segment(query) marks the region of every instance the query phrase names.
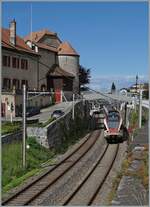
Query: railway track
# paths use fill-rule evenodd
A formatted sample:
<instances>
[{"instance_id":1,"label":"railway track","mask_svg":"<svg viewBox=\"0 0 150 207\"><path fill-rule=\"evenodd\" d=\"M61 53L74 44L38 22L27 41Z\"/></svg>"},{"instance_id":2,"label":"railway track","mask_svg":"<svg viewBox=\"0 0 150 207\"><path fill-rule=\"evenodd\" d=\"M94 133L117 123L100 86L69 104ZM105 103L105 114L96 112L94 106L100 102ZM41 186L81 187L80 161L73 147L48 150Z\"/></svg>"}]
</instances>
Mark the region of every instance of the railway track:
<instances>
[{"instance_id":1,"label":"railway track","mask_svg":"<svg viewBox=\"0 0 150 207\"><path fill-rule=\"evenodd\" d=\"M96 199L98 194L102 187L105 182L106 179L109 174L116 159L117 154L119 149L119 144L117 145L110 145L108 144L103 152L98 158L96 162L86 175L81 181L73 192L72 192L65 198L64 199L60 205L94 205ZM107 152L110 150L111 151L111 155ZM109 159L107 158L111 156L111 158ZM101 176L100 174L101 171ZM106 161L107 159L107 163Z\"/></svg>"},{"instance_id":2,"label":"railway track","mask_svg":"<svg viewBox=\"0 0 150 207\"><path fill-rule=\"evenodd\" d=\"M2 205L13 206L17 206L30 205L34 199L35 199L42 193L52 185L55 183L67 172L91 149L98 139L100 135L100 131L96 131L92 132L84 142L77 148L65 158L55 166L37 179L32 182L19 191L15 194L2 202Z\"/></svg>"}]
</instances>

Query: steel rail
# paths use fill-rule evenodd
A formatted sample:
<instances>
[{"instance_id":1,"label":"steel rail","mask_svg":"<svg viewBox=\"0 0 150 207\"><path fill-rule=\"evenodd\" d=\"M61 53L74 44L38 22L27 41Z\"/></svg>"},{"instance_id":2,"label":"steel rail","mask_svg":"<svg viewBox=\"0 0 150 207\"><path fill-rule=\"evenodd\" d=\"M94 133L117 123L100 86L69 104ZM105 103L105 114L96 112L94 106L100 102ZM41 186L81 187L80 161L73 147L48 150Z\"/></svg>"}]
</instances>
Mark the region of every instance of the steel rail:
<instances>
[{"instance_id":1,"label":"steel rail","mask_svg":"<svg viewBox=\"0 0 150 207\"><path fill-rule=\"evenodd\" d=\"M21 194L21 197L23 193L35 185L39 183L38 182L45 178L45 177L51 173L64 163L75 154L83 147L84 147L89 140L91 140L94 133L91 133L85 141L76 149L64 159L62 160L56 165L47 172L45 173L37 179L30 183L18 192L12 196L11 196L6 200L3 203L2 201L2 205L6 205L10 203L10 202ZM53 184L68 171L88 152L96 142L98 138L100 135L100 131L98 131L96 135L97 135L92 143L84 153L80 155L78 159L74 162L67 168L57 177L50 183L49 183L41 190L25 202L24 201L23 205L27 205L40 195L43 192Z\"/></svg>"},{"instance_id":2,"label":"steel rail","mask_svg":"<svg viewBox=\"0 0 150 207\"><path fill-rule=\"evenodd\" d=\"M107 144L103 152L100 156L97 161L85 177L75 189L68 197L69 198L64 199L66 200L61 203L62 207L63 205L67 205L70 201L76 194L79 190L84 184L88 179L94 171L96 168L100 163L106 152L108 148L109 144Z\"/></svg>"},{"instance_id":3,"label":"steel rail","mask_svg":"<svg viewBox=\"0 0 150 207\"><path fill-rule=\"evenodd\" d=\"M87 205L92 205L95 199L99 192L106 180L113 166L117 156L119 149L119 143L117 146L117 149L116 149L114 157L109 168L106 173L104 178L94 193L92 197L88 203Z\"/></svg>"},{"instance_id":4,"label":"steel rail","mask_svg":"<svg viewBox=\"0 0 150 207\"><path fill-rule=\"evenodd\" d=\"M108 150L110 145L108 144L107 144L103 152L100 156L97 161L88 173L84 178L74 190L69 196L68 194L68 197L64 199L60 205L69 205L70 200L71 201L81 188L82 187L83 187L86 181L88 181L89 178L97 167L98 167L106 153L107 153ZM113 160L111 163L111 164L104 177L104 178L95 191L91 198L86 205L92 205L92 204L101 188L103 185L110 171L111 170L114 163L116 159L117 153L118 155L119 144L118 144Z\"/></svg>"}]
</instances>

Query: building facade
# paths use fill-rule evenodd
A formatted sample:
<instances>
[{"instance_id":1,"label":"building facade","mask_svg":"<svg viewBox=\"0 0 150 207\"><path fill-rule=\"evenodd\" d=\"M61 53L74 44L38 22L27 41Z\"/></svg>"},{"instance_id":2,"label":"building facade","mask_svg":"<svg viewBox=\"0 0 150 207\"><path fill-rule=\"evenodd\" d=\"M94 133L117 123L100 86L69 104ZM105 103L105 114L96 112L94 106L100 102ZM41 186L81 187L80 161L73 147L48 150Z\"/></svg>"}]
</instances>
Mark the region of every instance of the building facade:
<instances>
[{"instance_id":1,"label":"building facade","mask_svg":"<svg viewBox=\"0 0 150 207\"><path fill-rule=\"evenodd\" d=\"M79 56L77 53L68 42L62 42L59 38L56 33L45 30L33 32L27 36L23 39L19 37L16 33L16 23L14 19L10 24L9 30L2 28L2 76L1 85L2 91L1 108L2 116L5 117L10 116L11 112L15 117L17 112L22 105L22 86L25 84L29 92L30 91L46 91L53 92L55 96L55 101L59 103L62 99L62 91L68 100L72 99L72 93L79 94ZM33 100L29 101L29 105L41 107L45 106L50 104L51 97L42 96ZM13 111L10 109L13 108Z\"/></svg>"},{"instance_id":2,"label":"building facade","mask_svg":"<svg viewBox=\"0 0 150 207\"><path fill-rule=\"evenodd\" d=\"M53 90L57 93L61 93L59 92L62 91L65 93L67 98L72 97L72 93L78 94L79 92L79 56L77 53L68 42L66 42L62 43L62 42L59 38L56 33L51 32L47 30L43 30L41 31L33 32L24 38L25 41L27 45L31 47L36 53L36 51L40 54L39 69L40 67L39 74L39 88L40 90L44 89L49 91Z\"/></svg>"},{"instance_id":3,"label":"building facade","mask_svg":"<svg viewBox=\"0 0 150 207\"><path fill-rule=\"evenodd\" d=\"M17 95L21 93L22 93L22 86L25 84L29 91L30 90L37 90L38 82L38 74L39 54L38 54L31 50L31 48L26 45L23 39L16 35L16 23L14 19L10 24L10 25L9 29L4 29L3 27L1 31L2 35L2 71L1 86L2 90L1 107L1 112L2 117L8 117L12 113L13 116L17 115L16 114L16 108L20 106L22 101L18 101Z\"/></svg>"}]
</instances>

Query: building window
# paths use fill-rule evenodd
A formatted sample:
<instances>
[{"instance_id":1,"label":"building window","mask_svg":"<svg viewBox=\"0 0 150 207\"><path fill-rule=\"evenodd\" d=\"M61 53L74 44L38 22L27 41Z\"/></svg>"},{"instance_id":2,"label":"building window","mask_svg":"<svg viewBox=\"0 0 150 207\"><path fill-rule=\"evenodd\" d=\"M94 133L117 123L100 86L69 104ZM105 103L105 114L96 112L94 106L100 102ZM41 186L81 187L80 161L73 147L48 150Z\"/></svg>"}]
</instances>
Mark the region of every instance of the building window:
<instances>
[{"instance_id":1,"label":"building window","mask_svg":"<svg viewBox=\"0 0 150 207\"><path fill-rule=\"evenodd\" d=\"M20 87L20 83L18 79L13 79L13 87L14 85L16 89L19 89Z\"/></svg>"},{"instance_id":2,"label":"building window","mask_svg":"<svg viewBox=\"0 0 150 207\"><path fill-rule=\"evenodd\" d=\"M27 85L25 86L28 87L28 81L26 80L22 80L21 85L23 88L23 85Z\"/></svg>"},{"instance_id":3,"label":"building window","mask_svg":"<svg viewBox=\"0 0 150 207\"><path fill-rule=\"evenodd\" d=\"M46 90L46 86L47 85L43 84L41 86L41 91L45 91Z\"/></svg>"},{"instance_id":4,"label":"building window","mask_svg":"<svg viewBox=\"0 0 150 207\"><path fill-rule=\"evenodd\" d=\"M3 56L3 66L11 67L10 66L10 56Z\"/></svg>"},{"instance_id":5,"label":"building window","mask_svg":"<svg viewBox=\"0 0 150 207\"><path fill-rule=\"evenodd\" d=\"M4 78L3 81L3 89L10 89L11 87L11 80L7 78Z\"/></svg>"},{"instance_id":6,"label":"building window","mask_svg":"<svg viewBox=\"0 0 150 207\"><path fill-rule=\"evenodd\" d=\"M27 71L28 67L28 61L25 59L21 59L21 69L26 69Z\"/></svg>"},{"instance_id":7,"label":"building window","mask_svg":"<svg viewBox=\"0 0 150 207\"><path fill-rule=\"evenodd\" d=\"M12 58L12 67L15 68L19 68L19 58L13 57Z\"/></svg>"}]
</instances>

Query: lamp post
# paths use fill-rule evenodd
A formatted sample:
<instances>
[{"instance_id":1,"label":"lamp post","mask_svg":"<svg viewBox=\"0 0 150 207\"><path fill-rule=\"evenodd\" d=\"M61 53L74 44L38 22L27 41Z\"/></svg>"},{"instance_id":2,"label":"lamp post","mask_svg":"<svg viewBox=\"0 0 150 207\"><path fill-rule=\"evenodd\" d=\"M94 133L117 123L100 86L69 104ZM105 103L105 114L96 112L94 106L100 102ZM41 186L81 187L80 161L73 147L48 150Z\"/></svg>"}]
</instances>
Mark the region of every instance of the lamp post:
<instances>
[{"instance_id":1,"label":"lamp post","mask_svg":"<svg viewBox=\"0 0 150 207\"><path fill-rule=\"evenodd\" d=\"M139 96L139 128L141 128L142 122L142 89L140 89Z\"/></svg>"},{"instance_id":2,"label":"lamp post","mask_svg":"<svg viewBox=\"0 0 150 207\"><path fill-rule=\"evenodd\" d=\"M23 113L23 140L22 155L22 164L24 169L26 166L26 85L23 85L23 111L22 109Z\"/></svg>"},{"instance_id":3,"label":"lamp post","mask_svg":"<svg viewBox=\"0 0 150 207\"><path fill-rule=\"evenodd\" d=\"M136 75L136 95L137 93L137 89L138 79L138 75Z\"/></svg>"}]
</instances>

